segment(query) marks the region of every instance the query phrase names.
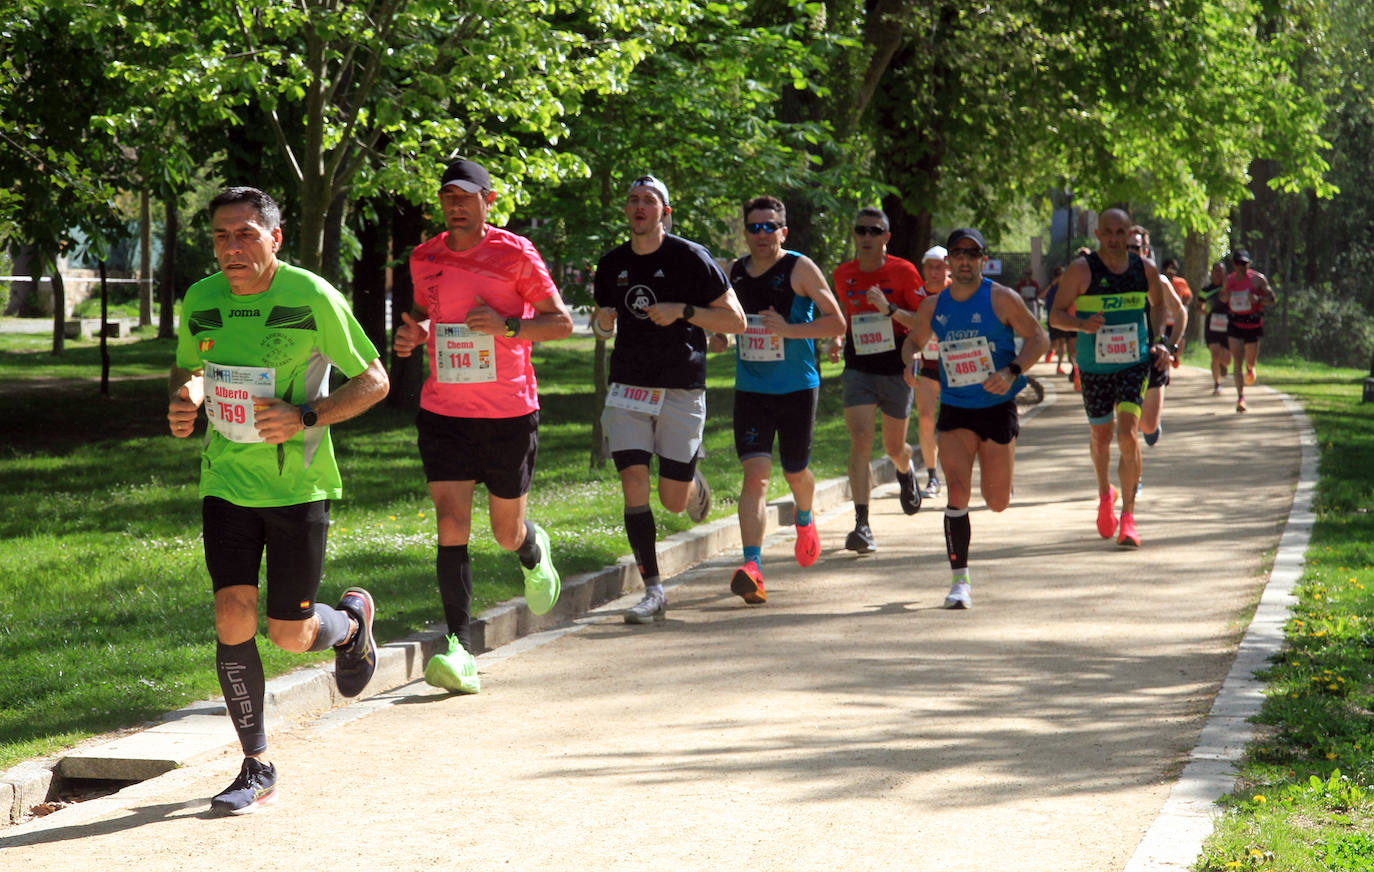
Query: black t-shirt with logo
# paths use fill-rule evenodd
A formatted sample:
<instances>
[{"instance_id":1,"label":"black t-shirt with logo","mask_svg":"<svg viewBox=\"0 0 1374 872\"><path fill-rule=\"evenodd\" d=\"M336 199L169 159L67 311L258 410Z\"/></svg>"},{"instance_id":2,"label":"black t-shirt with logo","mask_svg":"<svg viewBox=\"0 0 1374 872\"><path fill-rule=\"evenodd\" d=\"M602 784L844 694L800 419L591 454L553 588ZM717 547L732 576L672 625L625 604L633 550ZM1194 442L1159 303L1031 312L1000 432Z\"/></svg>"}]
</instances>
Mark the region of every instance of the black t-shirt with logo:
<instances>
[{"instance_id":1,"label":"black t-shirt with logo","mask_svg":"<svg viewBox=\"0 0 1374 872\"><path fill-rule=\"evenodd\" d=\"M617 309L617 335L611 356L609 380L634 386L691 389L705 388L706 369L706 331L681 319L663 327L654 324L647 315L647 306L663 302L685 303L704 309L731 288L726 276L703 246L670 234L653 253L637 255L628 242L602 256L594 277L594 298L597 305Z\"/></svg>"}]
</instances>

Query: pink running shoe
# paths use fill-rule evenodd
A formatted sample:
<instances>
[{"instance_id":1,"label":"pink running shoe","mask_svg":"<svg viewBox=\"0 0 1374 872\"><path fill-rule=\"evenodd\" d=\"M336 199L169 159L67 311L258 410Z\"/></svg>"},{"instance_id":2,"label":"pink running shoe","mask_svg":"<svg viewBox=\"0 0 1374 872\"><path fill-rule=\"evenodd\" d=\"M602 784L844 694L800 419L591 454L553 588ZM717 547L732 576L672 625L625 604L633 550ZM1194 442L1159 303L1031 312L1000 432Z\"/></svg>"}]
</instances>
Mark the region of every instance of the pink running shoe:
<instances>
[{"instance_id":1,"label":"pink running shoe","mask_svg":"<svg viewBox=\"0 0 1374 872\"><path fill-rule=\"evenodd\" d=\"M1119 491L1113 486L1109 485L1108 493L1100 496L1097 523L1097 528L1101 538L1110 539L1117 530L1117 517L1114 506Z\"/></svg>"},{"instance_id":2,"label":"pink running shoe","mask_svg":"<svg viewBox=\"0 0 1374 872\"><path fill-rule=\"evenodd\" d=\"M736 570L731 581L731 588L732 592L742 597L748 604L760 604L766 602L767 598L760 568L754 561L749 561Z\"/></svg>"},{"instance_id":3,"label":"pink running shoe","mask_svg":"<svg viewBox=\"0 0 1374 872\"><path fill-rule=\"evenodd\" d=\"M1123 512L1120 517L1120 534L1118 540L1118 545L1129 547L1140 547L1141 543L1140 538L1136 530L1132 513Z\"/></svg>"},{"instance_id":4,"label":"pink running shoe","mask_svg":"<svg viewBox=\"0 0 1374 872\"><path fill-rule=\"evenodd\" d=\"M815 563L820 553L820 545L817 529L814 520L809 525L796 525L796 539L794 551L796 560L800 567L809 567Z\"/></svg>"}]
</instances>

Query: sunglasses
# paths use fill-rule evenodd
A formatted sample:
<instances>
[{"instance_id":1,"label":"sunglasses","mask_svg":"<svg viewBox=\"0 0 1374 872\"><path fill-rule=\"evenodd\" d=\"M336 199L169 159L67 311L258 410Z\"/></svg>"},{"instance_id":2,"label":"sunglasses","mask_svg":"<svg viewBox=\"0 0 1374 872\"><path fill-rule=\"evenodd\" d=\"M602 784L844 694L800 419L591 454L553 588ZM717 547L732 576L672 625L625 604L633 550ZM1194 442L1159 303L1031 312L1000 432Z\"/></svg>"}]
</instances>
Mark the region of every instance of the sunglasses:
<instances>
[{"instance_id":1,"label":"sunglasses","mask_svg":"<svg viewBox=\"0 0 1374 872\"><path fill-rule=\"evenodd\" d=\"M856 225L854 228L854 234L861 236L868 235L873 236L882 235L887 232L884 228L874 225Z\"/></svg>"},{"instance_id":2,"label":"sunglasses","mask_svg":"<svg viewBox=\"0 0 1374 872\"><path fill-rule=\"evenodd\" d=\"M984 252L981 248L975 247L957 247L948 250L948 258L961 258L978 259L982 257Z\"/></svg>"},{"instance_id":3,"label":"sunglasses","mask_svg":"<svg viewBox=\"0 0 1374 872\"><path fill-rule=\"evenodd\" d=\"M746 223L745 228L746 232L750 234L773 233L787 225L779 223L771 222L758 222Z\"/></svg>"}]
</instances>

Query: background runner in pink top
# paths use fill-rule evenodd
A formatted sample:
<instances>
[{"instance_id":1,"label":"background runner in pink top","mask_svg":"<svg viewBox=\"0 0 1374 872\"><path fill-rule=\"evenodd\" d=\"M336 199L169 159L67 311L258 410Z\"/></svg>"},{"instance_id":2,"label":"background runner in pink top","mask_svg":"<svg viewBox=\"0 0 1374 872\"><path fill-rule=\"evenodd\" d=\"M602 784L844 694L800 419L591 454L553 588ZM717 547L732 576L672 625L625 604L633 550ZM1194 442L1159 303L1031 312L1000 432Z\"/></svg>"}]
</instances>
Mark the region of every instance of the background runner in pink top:
<instances>
[{"instance_id":1,"label":"background runner in pink top","mask_svg":"<svg viewBox=\"0 0 1374 872\"><path fill-rule=\"evenodd\" d=\"M503 317L534 318L533 304L558 292L541 257L529 239L489 225L479 245L457 253L446 246L447 231L417 246L409 259L417 302L427 310L431 324L427 344L431 371L422 389L421 408L444 416L470 418L507 418L525 415L539 408L535 375L530 358L531 342L523 338L494 337L496 376L494 381L462 384L438 382L436 348L437 324L462 324L478 298Z\"/></svg>"}]
</instances>

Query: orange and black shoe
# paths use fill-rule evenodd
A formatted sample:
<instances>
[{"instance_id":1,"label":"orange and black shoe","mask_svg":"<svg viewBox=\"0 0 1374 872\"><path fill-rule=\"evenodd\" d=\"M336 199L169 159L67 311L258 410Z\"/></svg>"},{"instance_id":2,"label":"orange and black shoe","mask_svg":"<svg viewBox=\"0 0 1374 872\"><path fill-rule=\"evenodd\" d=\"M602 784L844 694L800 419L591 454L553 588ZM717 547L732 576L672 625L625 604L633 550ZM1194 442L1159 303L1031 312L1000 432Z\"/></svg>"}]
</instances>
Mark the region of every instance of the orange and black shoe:
<instances>
[{"instance_id":1,"label":"orange and black shoe","mask_svg":"<svg viewBox=\"0 0 1374 872\"><path fill-rule=\"evenodd\" d=\"M751 560L738 568L733 575L731 582L731 591L740 596L749 604L761 604L767 601L767 597L761 572L757 563Z\"/></svg>"}]
</instances>

